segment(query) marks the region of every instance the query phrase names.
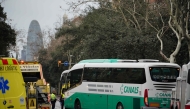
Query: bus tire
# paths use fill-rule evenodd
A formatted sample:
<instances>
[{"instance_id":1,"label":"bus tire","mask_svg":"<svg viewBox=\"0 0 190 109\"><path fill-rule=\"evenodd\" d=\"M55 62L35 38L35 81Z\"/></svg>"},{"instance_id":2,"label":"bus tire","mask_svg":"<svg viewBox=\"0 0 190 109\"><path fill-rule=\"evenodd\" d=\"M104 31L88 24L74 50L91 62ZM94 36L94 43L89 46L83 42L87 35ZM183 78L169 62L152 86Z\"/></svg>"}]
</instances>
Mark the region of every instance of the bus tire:
<instances>
[{"instance_id":1,"label":"bus tire","mask_svg":"<svg viewBox=\"0 0 190 109\"><path fill-rule=\"evenodd\" d=\"M119 102L116 107L116 109L124 109L124 108L121 102Z\"/></svg>"},{"instance_id":2,"label":"bus tire","mask_svg":"<svg viewBox=\"0 0 190 109\"><path fill-rule=\"evenodd\" d=\"M77 109L81 109L81 104L79 99L76 99L75 101L74 108Z\"/></svg>"}]
</instances>

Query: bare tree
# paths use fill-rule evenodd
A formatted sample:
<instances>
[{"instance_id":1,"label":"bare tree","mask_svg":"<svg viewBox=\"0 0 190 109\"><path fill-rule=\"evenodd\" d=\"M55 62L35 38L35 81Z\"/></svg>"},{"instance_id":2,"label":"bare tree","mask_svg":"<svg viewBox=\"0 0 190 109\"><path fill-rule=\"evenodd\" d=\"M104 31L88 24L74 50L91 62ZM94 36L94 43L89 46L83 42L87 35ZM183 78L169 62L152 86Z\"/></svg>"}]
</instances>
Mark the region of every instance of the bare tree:
<instances>
[{"instance_id":1,"label":"bare tree","mask_svg":"<svg viewBox=\"0 0 190 109\"><path fill-rule=\"evenodd\" d=\"M122 0L111 0L113 1L105 0L80 0L77 2L70 2L69 4L71 7L71 9L75 9L82 4L85 4L91 2L98 2L101 4L112 3L113 8L107 8L102 5L99 7L105 9L119 13L120 13L124 20L127 27L130 24L134 25L134 27L138 30L136 31L141 31L144 27L146 30L147 26L148 26L152 27L156 32L157 34L155 35L158 39L160 42L160 53L163 58L168 61L174 64L176 56L178 53L181 47L182 40L185 38L187 41L188 48L189 52L189 60L190 58L190 37L188 28L188 24L190 24L189 15L189 5L190 1L186 0L165 0L167 1L161 0L144 0L144 4L143 1L139 2L139 0L133 0L129 3L126 2ZM177 42L175 50L171 53L169 57L168 57L163 53L164 45L162 39L162 38L165 34L165 32L169 29L171 29L174 33L178 41ZM151 19L150 15L153 14L160 18L162 22L162 26L160 27L156 25L149 20ZM165 14L169 14L170 16L168 23L164 22L163 18L161 17ZM139 13L138 8L142 7L144 5L145 16L141 13ZM126 16L123 12L127 13L131 16ZM146 22L142 25L142 18ZM162 13L165 12L164 14Z\"/></svg>"},{"instance_id":2,"label":"bare tree","mask_svg":"<svg viewBox=\"0 0 190 109\"><path fill-rule=\"evenodd\" d=\"M1 4L7 0L1 0L0 3Z\"/></svg>"},{"instance_id":3,"label":"bare tree","mask_svg":"<svg viewBox=\"0 0 190 109\"><path fill-rule=\"evenodd\" d=\"M174 56L172 57L175 57L180 48L178 47L181 46L181 43L180 43L184 38L186 41L188 46L189 58L190 60L190 34L189 27L190 21L189 17L190 1L188 0L167 0L168 4L168 8L171 10L169 11L170 17L168 22L170 27L175 34L178 40L178 45L177 43L178 48L175 51L172 55Z\"/></svg>"},{"instance_id":4,"label":"bare tree","mask_svg":"<svg viewBox=\"0 0 190 109\"><path fill-rule=\"evenodd\" d=\"M15 28L16 34L16 45L14 46L12 46L8 49L16 55L14 58L18 59L20 55L20 52L23 46L26 45L26 39L25 41L26 37L26 31L22 29L18 30Z\"/></svg>"}]
</instances>

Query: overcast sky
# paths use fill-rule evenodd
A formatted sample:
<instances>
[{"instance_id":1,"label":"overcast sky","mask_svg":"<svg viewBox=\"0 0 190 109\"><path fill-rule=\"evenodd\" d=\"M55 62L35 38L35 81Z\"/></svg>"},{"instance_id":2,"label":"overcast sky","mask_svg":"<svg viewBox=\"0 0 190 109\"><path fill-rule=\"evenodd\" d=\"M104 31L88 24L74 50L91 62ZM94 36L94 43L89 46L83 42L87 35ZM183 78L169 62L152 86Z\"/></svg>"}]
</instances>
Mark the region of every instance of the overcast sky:
<instances>
[{"instance_id":1,"label":"overcast sky","mask_svg":"<svg viewBox=\"0 0 190 109\"><path fill-rule=\"evenodd\" d=\"M50 31L54 31L56 27L60 26L62 23L62 18L64 14L67 14L69 19L74 17L74 16L78 14L70 11L68 11L69 7L64 0L6 0L1 4L3 8L4 6L4 12L6 12L8 20L7 21L14 29L18 30L22 30L22 34L24 35L19 35L19 38L17 37L16 47L17 47L19 51L18 55L20 59L20 55L22 48L23 50L23 45L27 44L26 43L26 38L29 27L30 24L32 20L37 20L39 23L42 31L45 31L50 29ZM14 57L16 57L16 53L14 51L10 51L13 53ZM23 38L21 37L20 36L23 36ZM21 39L22 41L18 40ZM1 3L2 0L0 0Z\"/></svg>"},{"instance_id":2,"label":"overcast sky","mask_svg":"<svg viewBox=\"0 0 190 109\"><path fill-rule=\"evenodd\" d=\"M65 13L68 14L68 17L71 18L76 15L76 13L72 13L67 11L67 10L69 7L64 0L6 0L2 3L2 7L4 7L4 12L8 13L7 14L7 18L10 19L12 19L11 24L13 26L17 28L15 29L23 29L27 31L28 31L29 26L31 21L33 20L37 20L39 23L42 30L49 28L54 29L56 25L59 25L56 22L60 23L60 19ZM59 7L61 6L62 8Z\"/></svg>"},{"instance_id":3,"label":"overcast sky","mask_svg":"<svg viewBox=\"0 0 190 109\"><path fill-rule=\"evenodd\" d=\"M5 1L1 4L3 8L4 6L4 12L6 12L8 20L6 21L15 29L24 31L24 38L21 37L19 38L25 40L22 42L17 38L17 46L20 52L23 48L21 47L26 43L22 43L24 42L26 42L26 38L29 27L30 24L32 20L36 20L39 22L42 32L50 29L50 31L55 31L55 27L56 28L62 25L63 18L62 20L62 18L64 14L67 14L68 18L71 19L75 16L79 16L77 15L81 14L77 11L67 10L71 7L70 6L66 4L69 2L76 2L79 0L0 0L0 2ZM88 4L86 5L79 6L77 10L83 10ZM93 4L89 4L94 6L94 2ZM20 53L19 56L20 58Z\"/></svg>"}]
</instances>

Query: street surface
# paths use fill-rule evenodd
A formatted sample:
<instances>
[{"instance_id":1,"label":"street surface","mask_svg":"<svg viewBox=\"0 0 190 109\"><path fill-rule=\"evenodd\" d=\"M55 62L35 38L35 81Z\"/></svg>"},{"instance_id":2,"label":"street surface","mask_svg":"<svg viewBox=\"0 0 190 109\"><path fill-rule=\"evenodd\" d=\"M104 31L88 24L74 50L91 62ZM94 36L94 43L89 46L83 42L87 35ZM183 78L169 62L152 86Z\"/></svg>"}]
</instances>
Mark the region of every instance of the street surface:
<instances>
[{"instance_id":1,"label":"street surface","mask_svg":"<svg viewBox=\"0 0 190 109\"><path fill-rule=\"evenodd\" d=\"M61 109L61 106L59 100L59 96L57 96L57 100L55 105L55 109ZM63 109L65 109L64 107Z\"/></svg>"},{"instance_id":2,"label":"street surface","mask_svg":"<svg viewBox=\"0 0 190 109\"><path fill-rule=\"evenodd\" d=\"M61 109L61 106L59 101L57 100L56 102L55 109Z\"/></svg>"}]
</instances>

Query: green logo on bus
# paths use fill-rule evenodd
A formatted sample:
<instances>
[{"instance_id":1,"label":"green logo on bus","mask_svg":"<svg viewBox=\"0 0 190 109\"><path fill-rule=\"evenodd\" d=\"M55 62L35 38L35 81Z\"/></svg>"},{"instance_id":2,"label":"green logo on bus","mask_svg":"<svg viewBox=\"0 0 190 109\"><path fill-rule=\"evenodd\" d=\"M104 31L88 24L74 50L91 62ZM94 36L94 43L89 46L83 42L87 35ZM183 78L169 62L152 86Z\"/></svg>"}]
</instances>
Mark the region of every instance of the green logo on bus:
<instances>
[{"instance_id":1,"label":"green logo on bus","mask_svg":"<svg viewBox=\"0 0 190 109\"><path fill-rule=\"evenodd\" d=\"M167 98L165 97L170 98L171 98L171 93L156 93L155 96L159 98L159 97L163 98Z\"/></svg>"},{"instance_id":2,"label":"green logo on bus","mask_svg":"<svg viewBox=\"0 0 190 109\"><path fill-rule=\"evenodd\" d=\"M139 87L125 86L122 84L122 86L120 88L121 94L126 93L131 93L138 94Z\"/></svg>"}]
</instances>

